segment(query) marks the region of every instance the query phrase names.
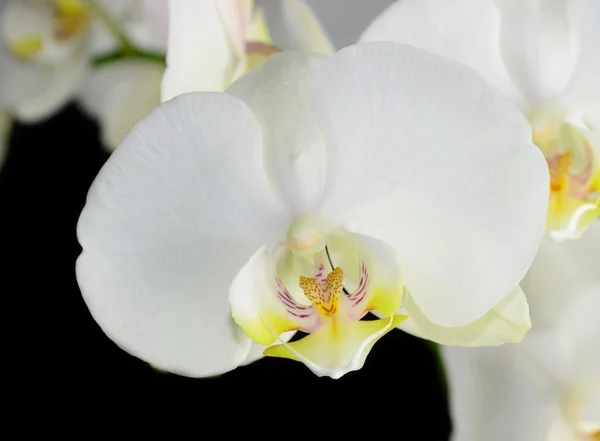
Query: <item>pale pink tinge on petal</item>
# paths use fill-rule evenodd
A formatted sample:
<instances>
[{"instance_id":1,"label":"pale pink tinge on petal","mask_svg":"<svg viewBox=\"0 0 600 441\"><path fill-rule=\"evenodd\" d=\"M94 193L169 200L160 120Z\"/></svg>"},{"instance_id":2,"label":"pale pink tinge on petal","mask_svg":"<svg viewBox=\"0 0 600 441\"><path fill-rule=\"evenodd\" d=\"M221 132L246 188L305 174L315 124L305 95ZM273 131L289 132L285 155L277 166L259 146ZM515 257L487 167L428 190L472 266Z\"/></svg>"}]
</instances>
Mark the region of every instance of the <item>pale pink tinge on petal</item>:
<instances>
[{"instance_id":1,"label":"pale pink tinge on petal","mask_svg":"<svg viewBox=\"0 0 600 441\"><path fill-rule=\"evenodd\" d=\"M245 51L245 42L246 28L250 25L254 6L254 0L217 0L218 8L223 20L224 25L235 49L238 54L243 54Z\"/></svg>"}]
</instances>

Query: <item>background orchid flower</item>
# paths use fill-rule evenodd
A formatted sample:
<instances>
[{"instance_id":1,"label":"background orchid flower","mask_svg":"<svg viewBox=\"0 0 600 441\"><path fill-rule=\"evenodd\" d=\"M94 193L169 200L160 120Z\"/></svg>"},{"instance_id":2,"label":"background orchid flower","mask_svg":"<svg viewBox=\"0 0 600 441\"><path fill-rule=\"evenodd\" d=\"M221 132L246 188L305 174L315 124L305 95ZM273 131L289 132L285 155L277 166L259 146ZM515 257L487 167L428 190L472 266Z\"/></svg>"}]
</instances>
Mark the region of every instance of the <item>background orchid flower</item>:
<instances>
[{"instance_id":1,"label":"background orchid flower","mask_svg":"<svg viewBox=\"0 0 600 441\"><path fill-rule=\"evenodd\" d=\"M332 56L290 52L277 53L239 79L224 92L189 92L162 104L137 124L111 156L92 185L78 224L78 238L83 250L77 262L77 278L84 298L95 320L121 348L159 368L182 375L200 377L224 373L265 354L303 361L314 373L335 378L360 368L374 343L405 318L398 306L405 301L408 314L418 314L420 329L426 338L444 328L456 328L478 345L491 338L497 343L515 338L514 330L486 334L487 327L499 331L498 321L514 323L507 328L528 328L527 301L515 288L532 262L543 234L548 195L548 171L542 155L531 142L530 127L519 112L470 69L415 48L388 43L349 46ZM311 335L288 344L289 333L299 329ZM367 311L379 311L382 319L368 322L359 321Z\"/></svg>"},{"instance_id":2,"label":"background orchid flower","mask_svg":"<svg viewBox=\"0 0 600 441\"><path fill-rule=\"evenodd\" d=\"M192 78L193 90L212 91L221 91L235 79L277 50L272 42L262 8L254 6L253 0L190 0L177 1L170 7L168 0L153 0L122 2L110 2L103 0L108 12L119 18L119 23L131 46L148 53L164 54L167 46L168 21L177 23L173 38L177 46L181 43L180 34L186 40L186 46L193 42L190 52L186 54L185 74ZM82 102L89 113L98 118L102 129L103 144L112 152L135 123L161 102L161 82L166 69L162 59L134 56L103 63L95 69L82 93ZM310 45L329 48L329 43L316 18L301 0L284 0L270 16L293 27L293 31L297 38L307 40L306 47ZM97 54L114 53L122 43L100 28L94 39L94 49ZM170 55L169 65L179 66L176 56ZM170 68L167 76L179 75L177 69ZM220 69L224 59L229 61L228 69ZM193 65L195 70L188 70Z\"/></svg>"},{"instance_id":3,"label":"background orchid flower","mask_svg":"<svg viewBox=\"0 0 600 441\"><path fill-rule=\"evenodd\" d=\"M88 63L88 30L90 22L90 14L88 4L82 0L7 0L0 5L0 108L12 114L21 121L34 122L44 118L56 111L73 97L87 71Z\"/></svg>"},{"instance_id":4,"label":"background orchid flower","mask_svg":"<svg viewBox=\"0 0 600 441\"><path fill-rule=\"evenodd\" d=\"M600 213L600 52L597 45L600 40L600 3L596 0L473 0L401 0L390 6L365 32L360 41L392 41L420 47L466 64L485 76L488 81L516 102L533 126L533 140L544 153L551 173L551 192L547 223L548 234L556 240L578 238Z\"/></svg>"},{"instance_id":5,"label":"background orchid flower","mask_svg":"<svg viewBox=\"0 0 600 441\"><path fill-rule=\"evenodd\" d=\"M268 25L262 8L254 6L254 0L169 0L169 49L167 53L167 69L162 86L162 97L164 102L179 94L193 91L222 91L243 74L279 50L271 38ZM322 54L331 54L334 49L318 20L303 0L283 0L273 5L269 15L272 20L278 22L279 27L287 30L286 49L299 49Z\"/></svg>"},{"instance_id":6,"label":"background orchid flower","mask_svg":"<svg viewBox=\"0 0 600 441\"><path fill-rule=\"evenodd\" d=\"M507 345L497 348L456 348L448 347L443 350L450 382L451 409L455 427L453 439L457 441L478 441L483 439L491 441L591 441L600 439L600 323L597 318L600 307L600 224L597 220L580 240L560 243L545 241L540 248L538 256L522 284L528 295L533 326L520 345Z\"/></svg>"},{"instance_id":7,"label":"background orchid flower","mask_svg":"<svg viewBox=\"0 0 600 441\"><path fill-rule=\"evenodd\" d=\"M97 61L78 97L86 112L97 119L100 126L102 143L110 152L116 147L133 125L160 103L160 85L165 69L164 57L167 41L167 0L143 0L111 1L103 0L98 6L104 6L105 20L111 20L121 38L117 38L114 31L107 29L106 23L98 22L92 40L93 51ZM136 50L132 53L127 52L130 47Z\"/></svg>"}]
</instances>

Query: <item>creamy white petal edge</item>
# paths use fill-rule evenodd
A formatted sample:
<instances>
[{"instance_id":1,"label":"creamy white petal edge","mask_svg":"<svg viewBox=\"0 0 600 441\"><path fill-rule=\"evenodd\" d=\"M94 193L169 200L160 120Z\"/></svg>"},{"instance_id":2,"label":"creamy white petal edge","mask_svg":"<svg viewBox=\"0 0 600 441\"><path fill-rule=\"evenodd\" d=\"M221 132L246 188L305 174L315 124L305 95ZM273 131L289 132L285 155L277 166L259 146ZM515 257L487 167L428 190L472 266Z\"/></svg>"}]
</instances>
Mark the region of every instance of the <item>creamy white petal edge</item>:
<instances>
[{"instance_id":1,"label":"creamy white petal edge","mask_svg":"<svg viewBox=\"0 0 600 441\"><path fill-rule=\"evenodd\" d=\"M421 311L411 296L407 292L403 304L398 313L407 315L408 319L397 326L408 333L445 345L474 347L479 346L492 346L521 341L531 326L529 315L529 309L526 297L520 287L516 287L482 317L467 325L456 327L444 327L431 323Z\"/></svg>"},{"instance_id":2,"label":"creamy white petal edge","mask_svg":"<svg viewBox=\"0 0 600 441\"><path fill-rule=\"evenodd\" d=\"M77 277L85 300L93 316L110 338L130 353L164 370L188 376L210 376L232 370L246 359L252 343L233 322L227 298L229 284L250 256L263 244L271 244L273 237L285 237L285 227L289 222L262 172L261 131L254 116L242 102L226 94L198 93L182 95L154 110L133 129L109 159L92 186L78 225L78 237L84 251L77 261Z\"/></svg>"},{"instance_id":3,"label":"creamy white petal edge","mask_svg":"<svg viewBox=\"0 0 600 441\"><path fill-rule=\"evenodd\" d=\"M134 60L122 60L100 67L93 71L86 81L79 97L84 109L99 120L103 145L110 151L114 150L124 137L135 124L155 107L160 104L160 91L162 78L165 68L160 64L152 61Z\"/></svg>"},{"instance_id":4,"label":"creamy white petal edge","mask_svg":"<svg viewBox=\"0 0 600 441\"><path fill-rule=\"evenodd\" d=\"M312 74L276 84L291 90L306 90L308 103L298 109L286 102L256 117L237 99L220 93L186 94L156 109L132 130L104 167L92 187L77 230L84 251L77 264L78 281L90 310L107 334L129 352L163 369L191 376L213 375L234 368L246 359L251 344L232 323L227 297L229 282L259 247L284 238L292 217L264 171L264 154L281 154L277 163L295 177L311 158L318 161L320 148L309 148L326 140L327 179L320 212L333 226L355 221L356 231L378 237L397 248L408 287L420 309L433 322L446 326L462 326L482 316L517 285L537 248L543 229L547 199L547 166L536 148L530 143L528 127L517 110L503 100L469 69L423 51L395 44L366 44L348 48L328 59L298 55L314 68ZM272 151L262 149L263 136L258 124L267 132L285 115L294 114L299 121L315 118L321 130L308 133L305 142ZM273 56L263 66L275 63L281 54ZM285 157L303 158L300 163ZM300 130L311 127L300 122Z\"/></svg>"},{"instance_id":5,"label":"creamy white petal edge","mask_svg":"<svg viewBox=\"0 0 600 441\"><path fill-rule=\"evenodd\" d=\"M215 1L181 0L169 0L169 18L167 52L167 67L162 84L162 101L166 101L182 93L196 91L220 91L226 87L227 74L231 72L234 66L235 59L233 48Z\"/></svg>"}]
</instances>

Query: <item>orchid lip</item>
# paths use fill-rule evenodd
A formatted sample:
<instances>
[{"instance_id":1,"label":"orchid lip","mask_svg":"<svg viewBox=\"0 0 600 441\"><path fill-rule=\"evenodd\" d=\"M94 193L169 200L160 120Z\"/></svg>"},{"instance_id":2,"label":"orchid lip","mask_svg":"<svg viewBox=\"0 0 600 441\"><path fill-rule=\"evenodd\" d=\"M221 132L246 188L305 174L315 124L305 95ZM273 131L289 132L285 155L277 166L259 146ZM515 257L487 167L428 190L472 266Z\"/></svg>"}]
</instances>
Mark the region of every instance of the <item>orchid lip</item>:
<instances>
[{"instance_id":1,"label":"orchid lip","mask_svg":"<svg viewBox=\"0 0 600 441\"><path fill-rule=\"evenodd\" d=\"M241 306L250 301L244 288L237 283L241 276L236 277L230 296L233 319L249 338L266 347L262 354L272 357L286 358L302 362L317 375L338 378L348 372L361 368L368 353L378 340L408 316L395 314L399 307L402 295L401 282L388 288L384 287L379 279L376 261L369 257L369 253L361 249L352 235L346 234L339 243L332 239L336 235L325 235L323 249L309 255L296 253L289 247L280 255L277 269L271 254L264 248L253 256L242 272L252 278L265 278L265 287L259 289L266 298L252 308L255 312ZM309 334L299 340L289 343L282 340L279 335L296 330ZM294 235L299 231L304 232L315 224L302 219L290 229ZM384 318L372 321L363 321L364 316L373 309L385 311ZM296 273L293 265L312 268L310 275L303 271ZM330 240L338 246L337 255L331 248ZM299 290L293 295L291 289L297 286ZM246 270L260 273L251 276Z\"/></svg>"}]
</instances>

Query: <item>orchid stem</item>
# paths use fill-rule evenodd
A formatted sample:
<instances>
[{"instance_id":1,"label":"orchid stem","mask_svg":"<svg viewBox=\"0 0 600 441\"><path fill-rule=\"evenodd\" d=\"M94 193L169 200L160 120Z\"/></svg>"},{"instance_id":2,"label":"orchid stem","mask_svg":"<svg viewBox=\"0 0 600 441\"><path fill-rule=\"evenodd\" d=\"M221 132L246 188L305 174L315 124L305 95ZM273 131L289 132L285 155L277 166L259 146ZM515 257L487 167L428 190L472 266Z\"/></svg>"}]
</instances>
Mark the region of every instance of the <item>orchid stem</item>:
<instances>
[{"instance_id":1,"label":"orchid stem","mask_svg":"<svg viewBox=\"0 0 600 441\"><path fill-rule=\"evenodd\" d=\"M132 58L155 62L164 65L166 64L164 55L150 51L146 51L139 48L133 43L119 24L112 16L109 11L96 0L88 0L93 12L102 23L119 42L120 48L115 51L97 56L93 59L92 64L96 68L109 63L126 58Z\"/></svg>"}]
</instances>

